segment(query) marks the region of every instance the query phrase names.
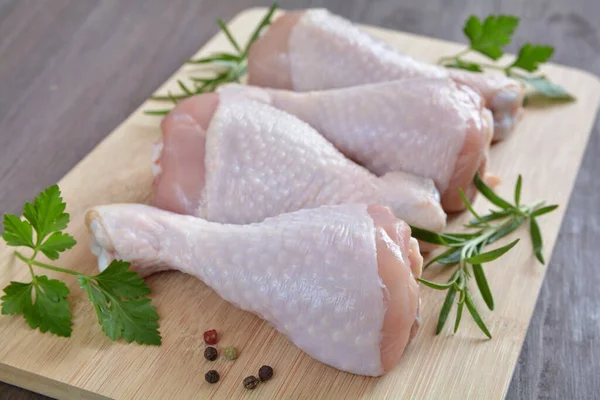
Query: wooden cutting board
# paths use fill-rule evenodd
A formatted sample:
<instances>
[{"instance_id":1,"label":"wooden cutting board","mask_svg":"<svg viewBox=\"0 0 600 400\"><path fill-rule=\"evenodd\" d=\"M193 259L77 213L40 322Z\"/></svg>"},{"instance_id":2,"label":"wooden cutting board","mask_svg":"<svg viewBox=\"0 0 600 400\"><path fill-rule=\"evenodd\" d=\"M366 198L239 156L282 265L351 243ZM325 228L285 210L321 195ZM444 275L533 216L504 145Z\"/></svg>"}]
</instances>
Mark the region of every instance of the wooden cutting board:
<instances>
[{"instance_id":1,"label":"wooden cutting board","mask_svg":"<svg viewBox=\"0 0 600 400\"><path fill-rule=\"evenodd\" d=\"M504 396L520 351L546 269L534 259L525 230L514 235L525 239L503 258L485 267L497 303L495 312L486 311L480 298L475 299L494 337L487 341L469 317L465 315L459 334L452 336L448 327L440 336L434 336L433 331L444 294L423 288L423 325L398 367L382 378L368 378L341 372L311 359L259 318L230 306L200 281L178 273L164 273L148 278L154 303L158 308L164 341L162 347L149 347L110 342L101 331L92 307L73 279L66 278L70 286L74 327L72 338L66 339L30 330L21 318L0 315L0 380L55 397L63 398L176 399L287 398L291 399L380 398L500 398ZM502 195L510 196L517 174L522 173L524 181L523 200L529 202L539 199L562 205L559 210L539 220L545 240L545 258L551 254L597 110L600 93L600 81L588 73L561 66L547 65L543 72L576 95L578 102L547 108L529 108L513 136L492 148L490 169L504 180L497 190ZM60 181L72 218L70 230L80 244L60 258L60 265L87 273L95 272L96 262L88 249L89 236L83 225L84 212L91 206L116 202L148 202L150 198L151 171L150 167L151 145L160 135L159 118L142 115L143 109L158 108L163 104L146 102ZM441 55L453 54L464 45L366 26L368 31L416 58L432 62ZM241 352L236 362L204 361L202 332L213 327L221 333L220 346L235 345ZM1 244L0 249L0 284L3 288L10 280L27 280L27 268L12 258L12 250ZM265 9L251 9L237 16L229 25L235 37L245 40L264 14ZM251 392L241 386L242 378L255 373L263 363L275 366L275 378ZM224 36L219 33L196 56L231 49ZM160 90L176 89L176 79L183 79L192 67L186 66L176 73ZM221 381L214 386L204 382L204 373L212 367L220 371ZM443 273L433 268L424 275L429 279L444 279ZM466 216L454 220L449 229L456 229ZM484 199L478 199L476 209L488 208Z\"/></svg>"}]
</instances>

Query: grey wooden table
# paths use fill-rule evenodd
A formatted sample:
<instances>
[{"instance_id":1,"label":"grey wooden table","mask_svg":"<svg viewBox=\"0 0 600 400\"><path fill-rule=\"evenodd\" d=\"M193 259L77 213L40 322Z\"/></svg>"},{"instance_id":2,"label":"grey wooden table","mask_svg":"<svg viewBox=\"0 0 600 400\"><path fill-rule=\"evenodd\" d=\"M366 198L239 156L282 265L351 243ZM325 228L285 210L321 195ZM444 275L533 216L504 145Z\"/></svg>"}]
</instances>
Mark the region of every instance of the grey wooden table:
<instances>
[{"instance_id":1,"label":"grey wooden table","mask_svg":"<svg viewBox=\"0 0 600 400\"><path fill-rule=\"evenodd\" d=\"M0 212L17 212L23 203L45 187L56 182L140 104L216 31L215 18L229 19L247 7L270 4L270 0L156 0L101 1L89 0L0 0ZM508 394L510 399L537 398L572 399L599 398L600 390L600 269L595 261L600 258L600 178L600 128L596 123L549 268ZM295 0L280 2L283 9L324 6L355 21L462 42L462 25L469 13L484 16L491 13L513 14L521 17L521 26L516 34L516 45L528 41L550 44L557 48L554 61L600 74L600 0L370 0L342 0L322 1ZM0 383L0 399L40 399L46 397Z\"/></svg>"}]
</instances>

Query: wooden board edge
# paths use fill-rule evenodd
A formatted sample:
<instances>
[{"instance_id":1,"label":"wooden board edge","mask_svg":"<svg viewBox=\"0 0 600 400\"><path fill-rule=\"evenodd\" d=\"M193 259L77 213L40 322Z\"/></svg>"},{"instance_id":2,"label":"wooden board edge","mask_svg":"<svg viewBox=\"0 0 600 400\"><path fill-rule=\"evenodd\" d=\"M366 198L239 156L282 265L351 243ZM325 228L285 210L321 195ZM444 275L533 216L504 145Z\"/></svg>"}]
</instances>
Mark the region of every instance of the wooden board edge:
<instances>
[{"instance_id":1,"label":"wooden board edge","mask_svg":"<svg viewBox=\"0 0 600 400\"><path fill-rule=\"evenodd\" d=\"M573 194L579 173L584 160L585 156L595 125L600 122L600 94L595 96L595 104L593 108L596 117L591 121L583 149L583 153L577 164L575 180L574 178L569 189L568 202L562 206L565 210L560 219L559 227L554 237L551 238L552 246L552 251L546 260L544 274L536 291L535 298L535 302L531 311L523 339L519 347L519 356L513 365L508 382L502 393L502 398L505 399L516 370L528 332L531 326L531 321L533 318L537 304L540 299L540 294L545 281L548 275L548 268L552 262L554 253L557 247L557 242L571 202L573 197ZM600 93L600 78L594 74L580 69L556 65L558 67L570 69L590 80L592 84L596 86L597 93Z\"/></svg>"},{"instance_id":2,"label":"wooden board edge","mask_svg":"<svg viewBox=\"0 0 600 400\"><path fill-rule=\"evenodd\" d=\"M0 363L0 380L6 383L54 398L61 399L70 399L99 400L110 400L110 398L101 395L90 391L39 375L29 371L22 370L4 363Z\"/></svg>"}]
</instances>

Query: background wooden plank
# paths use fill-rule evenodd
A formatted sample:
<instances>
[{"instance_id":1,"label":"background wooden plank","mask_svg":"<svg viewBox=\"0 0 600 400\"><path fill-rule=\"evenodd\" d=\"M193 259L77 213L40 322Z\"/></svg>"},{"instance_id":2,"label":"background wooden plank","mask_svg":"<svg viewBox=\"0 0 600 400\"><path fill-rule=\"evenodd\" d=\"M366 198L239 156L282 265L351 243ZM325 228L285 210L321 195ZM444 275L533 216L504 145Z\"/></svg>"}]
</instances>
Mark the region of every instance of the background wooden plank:
<instances>
[{"instance_id":1,"label":"background wooden plank","mask_svg":"<svg viewBox=\"0 0 600 400\"><path fill-rule=\"evenodd\" d=\"M215 18L229 19L239 11L253 5L268 5L269 1L129 1L55 0L51 2L0 0L0 212L13 212L42 188L58 180L127 116L216 31ZM512 398L593 398L600 389L600 379L596 373L600 368L600 294L596 288L600 280L600 272L593 262L600 254L596 243L600 242L600 184L593 174L600 170L600 141L597 125L591 138L569 207L508 396ZM325 2L283 1L282 8L325 6L356 21L452 40L462 40L461 27L468 14L510 13L523 18L514 43L520 44L524 41L545 42L558 47L554 61L600 73L599 1L593 0L530 0L526 1L426 0L418 2L338 0ZM17 398L15 393L0 391L3 398ZM21 398L38 398L29 393Z\"/></svg>"}]
</instances>

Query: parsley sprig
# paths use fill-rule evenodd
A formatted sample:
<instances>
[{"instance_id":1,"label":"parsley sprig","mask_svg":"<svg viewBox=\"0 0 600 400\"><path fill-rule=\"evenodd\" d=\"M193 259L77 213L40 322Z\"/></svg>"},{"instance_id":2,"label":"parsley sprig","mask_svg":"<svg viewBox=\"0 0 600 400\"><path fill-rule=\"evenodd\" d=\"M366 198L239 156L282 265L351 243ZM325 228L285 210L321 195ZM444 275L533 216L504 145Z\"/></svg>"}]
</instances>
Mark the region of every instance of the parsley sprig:
<instances>
[{"instance_id":1,"label":"parsley sprig","mask_svg":"<svg viewBox=\"0 0 600 400\"><path fill-rule=\"evenodd\" d=\"M507 65L502 65L486 63L481 63L465 60L464 56L473 52L481 54L495 61L501 58L504 54L504 47L511 42L513 34L519 23L519 18L505 15L490 15L483 21L473 14L465 23L463 30L470 42L469 47L452 56L441 57L437 62L446 67L468 70L474 72L482 72L486 69L500 70L508 76L519 80L524 84L533 88L537 95L551 101L572 101L576 99L563 88L553 83L545 75L532 75L539 70L540 65L548 61L554 53L554 48L550 46L527 43L521 47L514 62Z\"/></svg>"},{"instance_id":2,"label":"parsley sprig","mask_svg":"<svg viewBox=\"0 0 600 400\"><path fill-rule=\"evenodd\" d=\"M71 290L64 282L37 274L34 267L50 270L76 276L80 286L87 294L95 309L103 331L114 341L122 338L129 343L134 341L140 344L161 345L157 312L148 297L150 290L139 276L129 268L129 263L121 261L114 261L100 274L92 276L38 261L37 256L41 253L51 260L57 260L61 253L75 246L76 241L70 234L63 232L68 226L70 218L58 186L54 185L45 190L31 203L27 202L24 207L22 217L5 213L3 220L4 230L2 237L9 246L30 248L32 252L29 257L19 251L15 251L15 256L27 265L31 276L31 282L25 283L12 281L3 291L1 312L5 315L22 315L31 328L69 338L72 332L72 317L68 296Z\"/></svg>"},{"instance_id":3,"label":"parsley sprig","mask_svg":"<svg viewBox=\"0 0 600 400\"><path fill-rule=\"evenodd\" d=\"M514 205L499 196L476 175L474 182L479 192L498 208L485 215L479 215L461 190L461 198L474 219L465 226L476 230L466 233L444 233L440 234L412 227L413 236L422 241L448 247L427 263L424 269L437 262L455 270L446 283L438 283L423 279L418 280L425 285L436 290L448 291L439 315L435 334L440 334L458 295L456 316L454 326L454 334L458 330L465 306L477 325L488 338L492 337L475 304L469 283L471 278L475 278L476 285L485 303L490 310L494 310L494 299L483 268L483 264L496 260L514 247L520 241L517 239L504 246L487 251L486 247L515 231L524 223L528 223L534 252L540 263L545 264L542 252L543 242L538 223L537 218L556 209L557 205L546 205L542 202L526 205L521 204L522 176L518 177L514 193Z\"/></svg>"},{"instance_id":4,"label":"parsley sprig","mask_svg":"<svg viewBox=\"0 0 600 400\"><path fill-rule=\"evenodd\" d=\"M253 32L250 38L244 47L240 46L225 24L221 19L216 20L218 25L225 35L234 49L234 52L219 52L203 58L189 60L187 64L202 65L213 67L215 71L213 76L208 78L189 76L191 84L187 85L182 80L177 80L177 84L182 91L176 95L169 91L166 95L156 95L151 97L152 100L167 101L176 104L181 100L202 93L214 92L221 85L234 82L240 83L241 79L247 72L247 58L251 46L259 37L264 28L271 24L272 17L278 6L276 1L271 6ZM144 110L146 115L166 115L171 109Z\"/></svg>"}]
</instances>

